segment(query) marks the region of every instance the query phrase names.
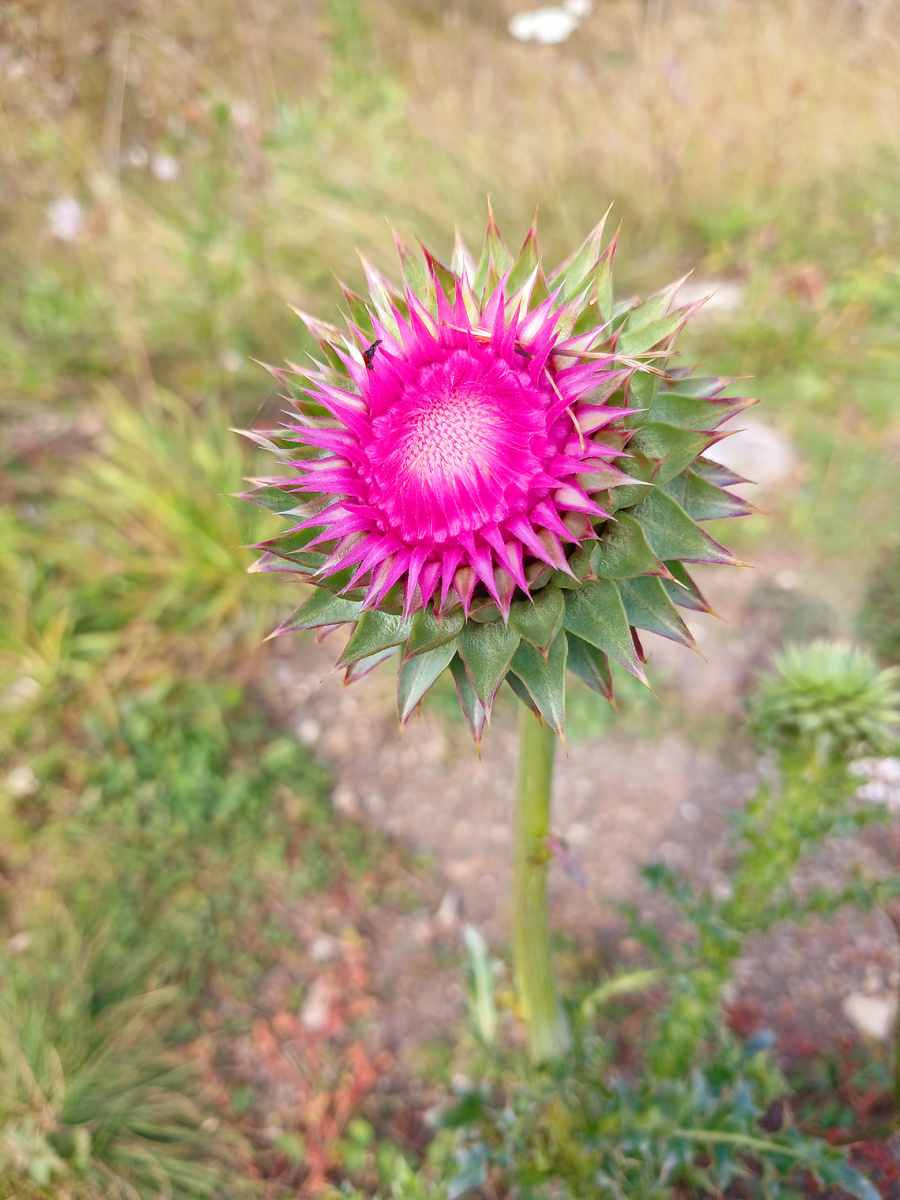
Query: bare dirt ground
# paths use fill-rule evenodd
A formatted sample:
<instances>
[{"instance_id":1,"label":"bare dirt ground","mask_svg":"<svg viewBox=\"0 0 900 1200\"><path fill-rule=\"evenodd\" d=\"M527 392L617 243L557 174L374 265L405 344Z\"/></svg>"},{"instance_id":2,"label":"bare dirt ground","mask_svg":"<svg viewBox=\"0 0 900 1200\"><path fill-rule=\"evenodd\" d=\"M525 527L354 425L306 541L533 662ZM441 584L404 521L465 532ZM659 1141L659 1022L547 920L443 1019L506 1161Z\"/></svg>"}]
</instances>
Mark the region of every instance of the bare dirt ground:
<instances>
[{"instance_id":1,"label":"bare dirt ground","mask_svg":"<svg viewBox=\"0 0 900 1200\"><path fill-rule=\"evenodd\" d=\"M783 635L840 632L840 619L817 600L815 581L803 575L794 558L756 555L756 571L705 571L700 583L724 621L691 615L691 625L706 660L648 635L649 676L663 680L658 714L652 712L645 731L625 720L600 736L574 740L558 756L554 788L554 825L581 865L588 886L580 888L555 864L551 872L551 923L607 966L636 952L611 901L647 901L638 868L660 859L714 888L728 885L728 815L758 787L761 767L744 736L722 738L730 726L741 730L743 696ZM275 657L276 704L298 736L334 767L336 809L427 855L430 864L412 879L409 912L369 920L373 972L380 999L377 1040L399 1056L443 1034L465 999L457 960L462 922L478 925L501 956L507 951L511 805L516 769L515 709L499 706L479 760L463 723L450 717L449 701L426 703L398 740L391 670L385 666L349 688L330 669L341 649L334 635L322 644L283 638ZM855 1032L842 1007L852 994L866 1008L888 1011L900 976L900 956L889 920L847 911L828 924L781 927L755 942L737 972L734 1000L759 1023L773 1025L786 1039L829 1042ZM831 881L841 878L849 863L870 853L862 842L828 855L818 869Z\"/></svg>"}]
</instances>

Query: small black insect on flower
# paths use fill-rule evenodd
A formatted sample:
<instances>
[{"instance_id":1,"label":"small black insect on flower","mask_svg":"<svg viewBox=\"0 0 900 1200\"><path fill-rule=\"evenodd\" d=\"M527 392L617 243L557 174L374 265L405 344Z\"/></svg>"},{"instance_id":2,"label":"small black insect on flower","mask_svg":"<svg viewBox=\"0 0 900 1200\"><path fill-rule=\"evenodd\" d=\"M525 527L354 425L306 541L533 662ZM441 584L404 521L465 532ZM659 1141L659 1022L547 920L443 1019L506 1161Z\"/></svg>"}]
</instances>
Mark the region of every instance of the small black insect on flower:
<instances>
[{"instance_id":1,"label":"small black insect on flower","mask_svg":"<svg viewBox=\"0 0 900 1200\"><path fill-rule=\"evenodd\" d=\"M366 367L369 371L374 369L374 358L377 347L381 344L382 339L378 338L369 346L363 351L363 355Z\"/></svg>"}]
</instances>

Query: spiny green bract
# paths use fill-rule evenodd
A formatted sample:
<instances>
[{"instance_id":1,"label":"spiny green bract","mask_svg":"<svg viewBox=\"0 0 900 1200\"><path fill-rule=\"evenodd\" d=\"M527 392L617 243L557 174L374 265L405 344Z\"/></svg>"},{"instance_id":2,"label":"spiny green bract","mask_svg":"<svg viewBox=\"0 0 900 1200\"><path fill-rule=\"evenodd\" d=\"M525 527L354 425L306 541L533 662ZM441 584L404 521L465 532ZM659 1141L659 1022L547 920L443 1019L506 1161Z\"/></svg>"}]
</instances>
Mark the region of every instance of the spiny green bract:
<instances>
[{"instance_id":1,"label":"spiny green bract","mask_svg":"<svg viewBox=\"0 0 900 1200\"><path fill-rule=\"evenodd\" d=\"M891 668L879 671L869 653L850 645L817 641L805 646L791 646L774 659L774 673L764 677L749 705L753 727L764 743L789 754L811 757L822 764L849 760L863 754L888 752L900 733L900 671Z\"/></svg>"},{"instance_id":2,"label":"spiny green bract","mask_svg":"<svg viewBox=\"0 0 900 1200\"><path fill-rule=\"evenodd\" d=\"M425 251L424 262L397 238L405 285L402 291L365 263L370 296L366 301L344 288L348 333L304 316L325 357L310 367L268 368L286 389L302 423L289 432L250 435L291 464L295 474L256 482L246 498L283 514L294 523L289 531L257 546L264 554L252 570L294 572L316 586L311 596L275 633L352 625L352 634L337 663L352 682L389 657L398 658L398 710L404 724L441 673L449 666L472 733L479 740L502 682L562 735L567 670L611 700L610 656L645 683L641 629L695 648L693 638L677 610L712 611L683 564L696 562L737 565L737 559L702 530L701 522L756 511L726 488L745 481L703 454L724 436L717 428L755 401L722 395L731 381L667 366L676 337L698 304L676 307L677 282L641 303L614 304L611 270L615 239L603 249L603 221L569 260L545 278L532 226L517 258L508 253L491 215L480 261L476 266L458 239L450 269ZM580 453L592 456L590 466L571 478L585 501L581 512L562 513L569 536L562 559L559 539L526 543L516 582L502 568L473 584L474 571L461 567L445 596L401 579L382 595L379 578L340 564L354 550L351 536L328 542L326 512L339 511L345 524L367 518L357 485L348 518L339 494L353 467L340 457L334 470L321 463L330 453L309 442L343 447L353 435L327 407L354 408L351 424L365 421L367 387L386 347L374 348L380 338L392 347L384 369L403 370L403 347L428 327L438 346L444 330L466 323L467 336L485 350L485 327L493 320L495 343L503 318L518 340L518 329L540 326L542 353L551 345L539 384L559 394L574 363L610 367L602 387L593 376L569 413ZM310 480L340 478L332 493L310 494ZM514 350L527 363L534 345L524 334ZM303 429L333 427L334 436L304 435ZM492 547L479 547L471 542L483 565ZM320 463L312 475L303 467L306 460ZM410 560L421 552L411 547L400 550ZM507 346L505 365L519 363Z\"/></svg>"}]
</instances>

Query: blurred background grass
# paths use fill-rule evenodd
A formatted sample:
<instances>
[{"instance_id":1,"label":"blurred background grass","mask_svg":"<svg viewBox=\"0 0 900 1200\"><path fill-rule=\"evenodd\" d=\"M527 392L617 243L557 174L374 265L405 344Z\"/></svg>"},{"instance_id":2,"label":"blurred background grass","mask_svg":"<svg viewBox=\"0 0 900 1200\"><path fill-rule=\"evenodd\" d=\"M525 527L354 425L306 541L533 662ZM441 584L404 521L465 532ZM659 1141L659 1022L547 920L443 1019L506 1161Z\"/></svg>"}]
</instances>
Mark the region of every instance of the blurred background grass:
<instances>
[{"instance_id":1,"label":"blurred background grass","mask_svg":"<svg viewBox=\"0 0 900 1200\"><path fill-rule=\"evenodd\" d=\"M510 243L522 237L537 205L546 261L555 262L614 204L624 228L618 264L619 290L649 292L685 272L740 289L740 307L696 323L681 351L728 375L754 374L765 420L791 439L802 461L797 485L768 500L774 518L740 532L750 558L775 544L811 571L828 599L890 656L900 642L900 553L896 548L900 477L900 10L886 0L599 0L575 37L558 47L515 43L506 32L512 0L81 0L7 0L0 9L0 571L0 692L4 709L0 890L9 999L0 1013L1 1179L20 1194L96 1195L141 1157L141 1194L220 1194L217 1171L246 1151L225 1139L213 1169L196 1086L169 1069L171 1041L190 1036L198 996L216 970L236 992L252 987L260 948L242 941L242 919L257 912L261 874L298 872L311 889L327 887L337 864L366 870L369 837L328 817L327 779L302 750L267 728L255 695L267 661L258 639L290 602L268 577L246 578L247 544L264 536L269 516L226 498L258 464L227 427L263 423L278 411L271 380L250 359L298 358L306 344L287 303L330 316L338 293L331 272L361 291L357 248L390 274L394 252L386 221L447 256L454 224L477 247L488 194ZM120 1064L134 1120L101 1137L111 1101L89 1066L97 1052ZM63 970L52 979L39 967L54 929ZM132 1004L133 1024L103 1022L111 1003ZM575 698L575 724L607 723ZM154 1121L169 1121L172 1140L152 1134ZM147 1020L156 1031L149 1041L132 1035ZM286 826L308 832L293 850ZM69 1074L90 1082L65 1092Z\"/></svg>"}]
</instances>

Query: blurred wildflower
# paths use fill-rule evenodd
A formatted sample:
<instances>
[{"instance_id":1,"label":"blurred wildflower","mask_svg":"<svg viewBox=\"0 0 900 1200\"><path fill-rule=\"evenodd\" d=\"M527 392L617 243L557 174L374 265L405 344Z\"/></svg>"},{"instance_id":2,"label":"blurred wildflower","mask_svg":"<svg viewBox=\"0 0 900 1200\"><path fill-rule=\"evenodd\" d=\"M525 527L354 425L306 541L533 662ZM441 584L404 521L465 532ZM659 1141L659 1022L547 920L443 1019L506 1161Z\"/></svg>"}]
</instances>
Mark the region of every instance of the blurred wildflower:
<instances>
[{"instance_id":1,"label":"blurred wildflower","mask_svg":"<svg viewBox=\"0 0 900 1200\"><path fill-rule=\"evenodd\" d=\"M67 241L74 241L80 236L84 228L85 220L82 208L78 201L72 196L63 196L54 201L48 208L47 212L50 230L51 234L60 240Z\"/></svg>"}]
</instances>

